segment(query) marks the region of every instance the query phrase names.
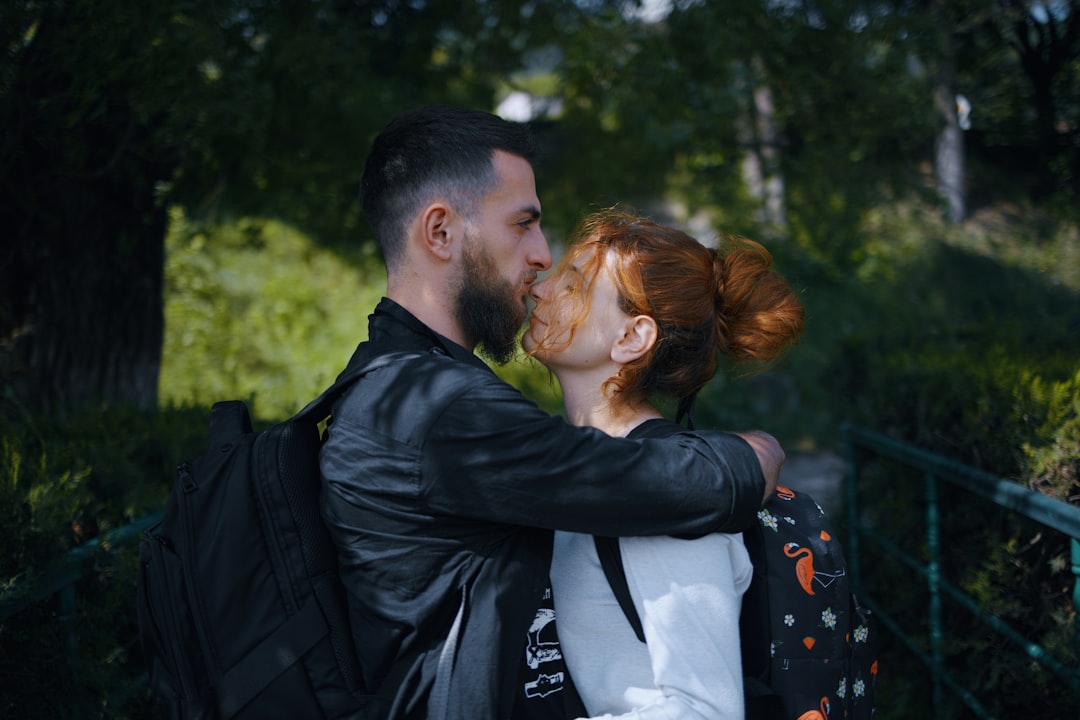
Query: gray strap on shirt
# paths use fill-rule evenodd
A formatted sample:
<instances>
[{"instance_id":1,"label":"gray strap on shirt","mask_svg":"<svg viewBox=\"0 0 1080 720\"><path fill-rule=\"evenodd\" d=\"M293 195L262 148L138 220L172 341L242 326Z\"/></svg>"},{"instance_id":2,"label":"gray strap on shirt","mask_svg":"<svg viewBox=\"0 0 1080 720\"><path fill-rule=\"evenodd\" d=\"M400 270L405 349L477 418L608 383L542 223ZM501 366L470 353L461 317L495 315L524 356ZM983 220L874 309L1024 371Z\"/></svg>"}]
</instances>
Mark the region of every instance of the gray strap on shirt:
<instances>
[{"instance_id":1,"label":"gray strap on shirt","mask_svg":"<svg viewBox=\"0 0 1080 720\"><path fill-rule=\"evenodd\" d=\"M428 716L429 720L445 720L448 714L448 710L450 691L450 680L452 673L460 631L466 607L467 587L463 587L460 606L440 655L437 667L437 673L429 701Z\"/></svg>"}]
</instances>

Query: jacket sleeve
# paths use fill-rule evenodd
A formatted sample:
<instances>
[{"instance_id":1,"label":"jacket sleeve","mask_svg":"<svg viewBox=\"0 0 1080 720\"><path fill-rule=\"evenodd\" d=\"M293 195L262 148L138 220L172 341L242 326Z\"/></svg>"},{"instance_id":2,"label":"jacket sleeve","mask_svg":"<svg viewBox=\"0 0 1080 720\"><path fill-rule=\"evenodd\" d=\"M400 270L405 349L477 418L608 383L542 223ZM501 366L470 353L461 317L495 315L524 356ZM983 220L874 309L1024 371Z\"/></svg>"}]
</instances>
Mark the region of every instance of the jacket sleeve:
<instances>
[{"instance_id":1,"label":"jacket sleeve","mask_svg":"<svg viewBox=\"0 0 1080 720\"><path fill-rule=\"evenodd\" d=\"M716 431L689 431L661 439L631 440L610 437L595 429L571 426L559 417L551 417L511 387L493 377L490 382L473 382L447 402L427 433L421 457L421 495L431 510L498 522L603 535L698 535L716 531L738 532L751 525L761 504L766 484L755 452L737 435Z\"/></svg>"}]
</instances>

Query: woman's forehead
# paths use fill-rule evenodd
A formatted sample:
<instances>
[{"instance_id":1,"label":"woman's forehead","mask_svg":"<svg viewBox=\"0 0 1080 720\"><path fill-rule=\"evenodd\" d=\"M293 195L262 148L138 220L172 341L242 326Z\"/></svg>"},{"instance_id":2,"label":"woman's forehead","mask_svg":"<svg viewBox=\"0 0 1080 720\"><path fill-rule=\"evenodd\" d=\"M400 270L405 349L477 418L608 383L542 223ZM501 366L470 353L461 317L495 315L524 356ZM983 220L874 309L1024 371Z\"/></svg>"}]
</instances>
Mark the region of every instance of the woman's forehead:
<instances>
[{"instance_id":1,"label":"woman's forehead","mask_svg":"<svg viewBox=\"0 0 1080 720\"><path fill-rule=\"evenodd\" d=\"M574 245L563 259L563 267L568 270L573 269L587 277L593 277L599 269L605 267L609 269L614 265L617 258L616 250L601 243L599 239L589 238Z\"/></svg>"},{"instance_id":2,"label":"woman's forehead","mask_svg":"<svg viewBox=\"0 0 1080 720\"><path fill-rule=\"evenodd\" d=\"M591 260L595 254L595 248L592 243L584 242L578 242L571 246L561 260L558 268L558 272L565 274L575 273L581 275L587 274L587 270Z\"/></svg>"}]
</instances>

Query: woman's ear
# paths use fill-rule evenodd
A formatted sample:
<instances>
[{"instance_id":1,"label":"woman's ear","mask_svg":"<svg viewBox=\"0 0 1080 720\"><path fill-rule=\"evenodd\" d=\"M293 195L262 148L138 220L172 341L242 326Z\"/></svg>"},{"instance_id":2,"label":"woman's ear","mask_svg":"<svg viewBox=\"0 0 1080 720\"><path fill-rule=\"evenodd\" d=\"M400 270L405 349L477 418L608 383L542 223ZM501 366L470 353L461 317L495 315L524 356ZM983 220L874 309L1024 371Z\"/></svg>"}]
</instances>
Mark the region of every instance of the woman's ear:
<instances>
[{"instance_id":1,"label":"woman's ear","mask_svg":"<svg viewBox=\"0 0 1080 720\"><path fill-rule=\"evenodd\" d=\"M425 208L422 215L423 245L429 253L442 260L450 260L452 256L452 247L454 234L451 228L451 221L453 214L448 206L440 202L435 202Z\"/></svg>"},{"instance_id":2,"label":"woman's ear","mask_svg":"<svg viewBox=\"0 0 1080 720\"><path fill-rule=\"evenodd\" d=\"M649 351L655 344L658 338L658 327L656 322L652 317L645 315L638 315L628 319L612 348L611 356L612 360L620 364L626 364L639 358Z\"/></svg>"}]
</instances>

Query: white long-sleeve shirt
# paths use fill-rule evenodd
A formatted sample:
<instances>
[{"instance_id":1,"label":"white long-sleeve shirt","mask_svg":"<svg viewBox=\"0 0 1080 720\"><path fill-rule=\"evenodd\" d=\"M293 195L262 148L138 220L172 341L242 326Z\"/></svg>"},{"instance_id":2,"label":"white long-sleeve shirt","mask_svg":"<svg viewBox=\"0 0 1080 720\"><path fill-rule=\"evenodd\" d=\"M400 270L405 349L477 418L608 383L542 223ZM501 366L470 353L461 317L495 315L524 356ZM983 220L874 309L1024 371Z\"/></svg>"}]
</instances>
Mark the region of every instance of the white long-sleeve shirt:
<instances>
[{"instance_id":1,"label":"white long-sleeve shirt","mask_svg":"<svg viewBox=\"0 0 1080 720\"><path fill-rule=\"evenodd\" d=\"M591 535L556 532L551 576L560 640L568 669L590 715L599 720L672 720L678 718L742 719L745 714L739 640L739 616L742 596L751 582L752 566L739 534L712 534L692 541L667 537L621 538L620 548L631 595L643 625L647 643L641 644L618 604L602 570Z\"/></svg>"}]
</instances>

